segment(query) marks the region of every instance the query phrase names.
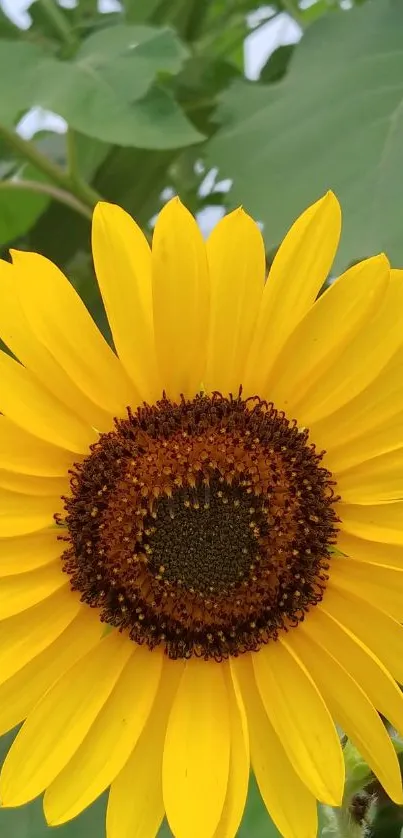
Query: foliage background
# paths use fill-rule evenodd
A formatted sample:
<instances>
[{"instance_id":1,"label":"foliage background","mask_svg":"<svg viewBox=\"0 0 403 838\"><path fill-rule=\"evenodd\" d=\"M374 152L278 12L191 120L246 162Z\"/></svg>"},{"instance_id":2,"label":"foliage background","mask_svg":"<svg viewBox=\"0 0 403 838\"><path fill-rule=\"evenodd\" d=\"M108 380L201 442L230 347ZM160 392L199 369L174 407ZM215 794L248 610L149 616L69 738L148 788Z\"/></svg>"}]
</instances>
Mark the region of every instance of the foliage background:
<instances>
[{"instance_id":1,"label":"foliage background","mask_svg":"<svg viewBox=\"0 0 403 838\"><path fill-rule=\"evenodd\" d=\"M176 193L201 220L212 207L215 216L241 203L262 225L269 262L287 228L300 211L330 188L337 192L343 206L344 228L335 273L357 260L384 249L396 267L403 265L402 205L403 176L403 1L395 0L274 0L267 7L254 0L116 0L113 11L101 12L96 0L80 0L61 5L55 0L34 0L29 8L30 26L19 29L0 8L0 255L7 259L10 246L42 252L66 271L103 330L108 333L104 313L94 280L90 251L90 221L93 205L100 197L123 205L151 237L153 221L166 197ZM347 745L348 780L344 814L346 835L370 834L374 838L399 838L403 821L403 810L390 803L354 750ZM285 14L297 23L302 36L298 44L277 47L263 66L257 81L244 78L244 42L252 26L261 27ZM18 810L0 810L0 835L9 838L49 838L56 833L44 824L40 800ZM238 838L279 838L265 811L252 779L248 804ZM75 821L57 829L58 838L104 838L104 796ZM37 130L32 138L25 139L26 115L39 106L64 118L67 131ZM368 828L357 823L354 794L364 787L371 803ZM332 835L332 822L320 811L320 835ZM0 758L4 756L15 731L0 739ZM160 838L168 838L169 831L164 824Z\"/></svg>"}]
</instances>

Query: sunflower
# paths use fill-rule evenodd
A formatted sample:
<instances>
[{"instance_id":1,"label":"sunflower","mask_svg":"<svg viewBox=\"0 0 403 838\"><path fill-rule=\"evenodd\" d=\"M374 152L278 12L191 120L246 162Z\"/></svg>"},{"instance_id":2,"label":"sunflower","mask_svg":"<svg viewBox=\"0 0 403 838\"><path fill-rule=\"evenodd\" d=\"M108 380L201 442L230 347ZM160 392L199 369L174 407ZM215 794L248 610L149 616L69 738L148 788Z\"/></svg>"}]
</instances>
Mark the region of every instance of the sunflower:
<instances>
[{"instance_id":1,"label":"sunflower","mask_svg":"<svg viewBox=\"0 0 403 838\"><path fill-rule=\"evenodd\" d=\"M93 218L93 258L116 352L106 343L68 280L49 260L35 253L12 252L12 264L1 262L0 336L12 354L1 353L0 480L0 734L25 720L4 762L0 784L2 806L19 806L43 793L46 821L58 825L74 817L108 788L107 838L154 838L165 814L175 838L234 838L243 815L251 766L265 804L284 838L315 838L317 827L317 800L340 806L344 784L344 763L336 723L351 739L394 801L403 803L399 764L380 714L402 728L403 699L396 681L403 682L403 387L402 277L381 254L353 266L318 297L332 264L340 233L340 208L331 192L296 220L279 249L265 283L265 253L259 228L241 208L223 218L205 244L194 219L176 198L161 210L151 248L136 223L118 206L98 203Z\"/></svg>"}]
</instances>

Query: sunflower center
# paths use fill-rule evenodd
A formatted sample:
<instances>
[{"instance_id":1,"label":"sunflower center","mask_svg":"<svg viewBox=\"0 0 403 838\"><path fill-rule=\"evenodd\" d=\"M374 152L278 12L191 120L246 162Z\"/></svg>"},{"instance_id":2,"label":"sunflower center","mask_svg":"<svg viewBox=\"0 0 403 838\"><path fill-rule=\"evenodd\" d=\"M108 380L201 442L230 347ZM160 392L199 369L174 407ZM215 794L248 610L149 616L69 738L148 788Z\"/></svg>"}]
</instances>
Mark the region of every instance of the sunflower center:
<instances>
[{"instance_id":1,"label":"sunflower center","mask_svg":"<svg viewBox=\"0 0 403 838\"><path fill-rule=\"evenodd\" d=\"M100 619L128 633L133 640L153 648L162 643L170 658L197 656L219 659L256 649L302 619L307 611L321 600L326 585L329 554L337 535L333 485L330 473L321 464L322 456L308 440L308 431L302 431L270 404L259 399L226 398L217 393L174 403L165 398L152 406L145 405L116 423L114 431L102 435L89 454L72 472L70 496L65 499L65 517L59 520L67 546L62 559L73 589L79 591L83 601L100 610Z\"/></svg>"},{"instance_id":2,"label":"sunflower center","mask_svg":"<svg viewBox=\"0 0 403 838\"><path fill-rule=\"evenodd\" d=\"M207 594L214 591L219 592L234 584L249 573L251 561L257 559L258 543L250 526L253 513L250 496L235 487L228 487L225 497L220 483L212 476L207 493L205 485L199 482L194 486L191 502L186 489L176 489L170 499L162 498L155 504L156 518L155 532L150 536L150 568L157 573L163 567L164 578L174 584L180 582L185 587Z\"/></svg>"}]
</instances>

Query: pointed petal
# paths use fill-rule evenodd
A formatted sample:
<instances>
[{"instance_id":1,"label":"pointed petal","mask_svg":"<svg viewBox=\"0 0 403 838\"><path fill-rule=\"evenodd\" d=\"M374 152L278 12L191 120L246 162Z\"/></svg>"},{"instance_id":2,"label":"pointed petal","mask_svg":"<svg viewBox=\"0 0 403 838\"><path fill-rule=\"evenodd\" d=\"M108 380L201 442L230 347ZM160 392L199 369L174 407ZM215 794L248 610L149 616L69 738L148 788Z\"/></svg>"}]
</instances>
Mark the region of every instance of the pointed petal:
<instances>
[{"instance_id":1,"label":"pointed petal","mask_svg":"<svg viewBox=\"0 0 403 838\"><path fill-rule=\"evenodd\" d=\"M6 576L0 580L0 621L30 608L48 597L56 591L63 587L69 590L69 585L59 560L55 560L43 566L23 573Z\"/></svg>"},{"instance_id":2,"label":"pointed petal","mask_svg":"<svg viewBox=\"0 0 403 838\"><path fill-rule=\"evenodd\" d=\"M395 619L403 620L403 569L381 565L367 563L344 557L332 557L330 571L331 586L344 590L350 591L375 602Z\"/></svg>"},{"instance_id":3,"label":"pointed petal","mask_svg":"<svg viewBox=\"0 0 403 838\"><path fill-rule=\"evenodd\" d=\"M17 736L4 762L0 778L0 798L4 807L24 804L41 793L61 771L78 748L113 689L132 650L131 641L114 631L102 639L94 648L63 675L44 695L32 711Z\"/></svg>"},{"instance_id":4,"label":"pointed petal","mask_svg":"<svg viewBox=\"0 0 403 838\"><path fill-rule=\"evenodd\" d=\"M337 512L341 520L340 528L344 531L359 537L391 544L403 545L403 533L401 525L403 518L403 500L389 503L369 505L350 504L344 503L338 505Z\"/></svg>"},{"instance_id":5,"label":"pointed petal","mask_svg":"<svg viewBox=\"0 0 403 838\"><path fill-rule=\"evenodd\" d=\"M206 249L196 221L178 199L174 198L166 204L159 214L154 231L152 250L153 302L156 349L162 384L169 398L177 399L182 394L193 397L201 388L205 366L208 322L209 288Z\"/></svg>"},{"instance_id":6,"label":"pointed petal","mask_svg":"<svg viewBox=\"0 0 403 838\"><path fill-rule=\"evenodd\" d=\"M399 763L390 738L378 714L364 691L337 660L309 637L304 622L288 634L290 644L297 654L302 659L318 685L333 716L370 766L389 795L396 803L403 803L403 797Z\"/></svg>"},{"instance_id":7,"label":"pointed petal","mask_svg":"<svg viewBox=\"0 0 403 838\"><path fill-rule=\"evenodd\" d=\"M62 496L69 493L70 479L67 474L63 477L49 477L33 475L28 475L5 470L0 468L0 487L15 492L35 496Z\"/></svg>"},{"instance_id":8,"label":"pointed petal","mask_svg":"<svg viewBox=\"0 0 403 838\"><path fill-rule=\"evenodd\" d=\"M337 541L337 549L346 555L351 557L357 560L370 562L376 564L386 565L394 567L403 568L403 545L393 545L360 538L343 531L339 531Z\"/></svg>"},{"instance_id":9,"label":"pointed petal","mask_svg":"<svg viewBox=\"0 0 403 838\"><path fill-rule=\"evenodd\" d=\"M116 205L99 202L94 210L92 232L92 248L96 273L117 352L123 365L143 400L153 402L160 398L163 389L158 376L155 351L152 304L151 253L148 243L141 229L125 211Z\"/></svg>"},{"instance_id":10,"label":"pointed petal","mask_svg":"<svg viewBox=\"0 0 403 838\"><path fill-rule=\"evenodd\" d=\"M63 502L60 497L36 496L13 492L0 487L0 537L18 536L36 531L54 525L54 514L63 510Z\"/></svg>"},{"instance_id":11,"label":"pointed petal","mask_svg":"<svg viewBox=\"0 0 403 838\"><path fill-rule=\"evenodd\" d=\"M340 473L363 464L389 452L396 452L399 456L399 451L403 446L403 412L398 412L379 426L375 426L366 432L364 428L360 434L360 422L356 430L359 436L345 440L343 430L338 428L337 419L335 423L337 439L327 443L326 456L326 467L335 474ZM312 437L316 441L315 430ZM352 416L352 422L356 421Z\"/></svg>"},{"instance_id":12,"label":"pointed petal","mask_svg":"<svg viewBox=\"0 0 403 838\"><path fill-rule=\"evenodd\" d=\"M126 414L127 405L132 404L135 397L134 391L119 361L106 342L74 288L60 270L51 262L39 254L20 251L11 251L16 272L21 304L34 333L49 351L68 376L91 401L114 416Z\"/></svg>"},{"instance_id":13,"label":"pointed petal","mask_svg":"<svg viewBox=\"0 0 403 838\"><path fill-rule=\"evenodd\" d=\"M265 710L255 681L251 655L244 654L237 658L231 659L231 667L235 678L239 683L247 714L250 739L252 765L263 800L270 815L283 838L316 838L317 830L317 814L316 801L294 770L274 729Z\"/></svg>"},{"instance_id":14,"label":"pointed petal","mask_svg":"<svg viewBox=\"0 0 403 838\"><path fill-rule=\"evenodd\" d=\"M269 644L252 657L257 685L262 701L271 723L280 739L291 763L301 779L318 799L330 805L340 806L344 789L344 762L339 739L333 721L320 693L310 675L298 657L288 645L286 636L277 642Z\"/></svg>"},{"instance_id":15,"label":"pointed petal","mask_svg":"<svg viewBox=\"0 0 403 838\"><path fill-rule=\"evenodd\" d=\"M387 501L400 500L403 496L403 447L397 449L355 465L346 470L335 473L338 490L343 500L348 503L371 504L382 503Z\"/></svg>"},{"instance_id":16,"label":"pointed petal","mask_svg":"<svg viewBox=\"0 0 403 838\"><path fill-rule=\"evenodd\" d=\"M92 648L100 639L104 629L97 616L89 607L82 607L78 614L67 627L50 645L22 667L12 676L0 684L0 734L4 733L25 719L52 684Z\"/></svg>"},{"instance_id":17,"label":"pointed petal","mask_svg":"<svg viewBox=\"0 0 403 838\"><path fill-rule=\"evenodd\" d=\"M222 815L228 782L230 751L230 730L227 692L222 670L215 662L190 659L186 664L169 718L164 749L163 766L163 796L168 822L176 838L187 838L191 833L194 838L212 838Z\"/></svg>"},{"instance_id":18,"label":"pointed petal","mask_svg":"<svg viewBox=\"0 0 403 838\"><path fill-rule=\"evenodd\" d=\"M295 406L295 413L298 417L299 423L309 428L321 419L334 412L354 398L359 393L369 386L387 365L395 353L403 343L403 337L400 320L395 313L403 308L403 282L393 276L378 312L367 326L359 332L338 358L338 362L316 381L313 387L307 387L302 397Z\"/></svg>"},{"instance_id":19,"label":"pointed petal","mask_svg":"<svg viewBox=\"0 0 403 838\"><path fill-rule=\"evenodd\" d=\"M6 620L0 621L0 683L8 679L47 647L60 635L76 616L82 607L78 597L66 588L62 588L55 593L36 605Z\"/></svg>"},{"instance_id":20,"label":"pointed petal","mask_svg":"<svg viewBox=\"0 0 403 838\"><path fill-rule=\"evenodd\" d=\"M242 382L242 375L256 320L263 293L265 274L265 253L262 236L256 223L241 209L237 209L223 218L214 228L207 241L207 252L211 292L211 310L207 365L203 381L207 391L218 390L224 394L237 393Z\"/></svg>"},{"instance_id":21,"label":"pointed petal","mask_svg":"<svg viewBox=\"0 0 403 838\"><path fill-rule=\"evenodd\" d=\"M403 695L396 683L386 668L367 646L360 641L353 633L326 612L326 608L322 606L313 610L305 622L305 630L312 640L316 641L347 669L356 682L360 685L372 703L390 722L399 732L403 730Z\"/></svg>"},{"instance_id":22,"label":"pointed petal","mask_svg":"<svg viewBox=\"0 0 403 838\"><path fill-rule=\"evenodd\" d=\"M319 448L325 448L329 454L330 461L341 469L375 455L377 446L379 452L399 447L403 424L400 418L403 413L403 389L401 385L403 370L403 348L400 348L381 372L371 383L333 413L311 423L310 427L312 438ZM390 449L385 447L384 428L387 435L387 442L391 441Z\"/></svg>"},{"instance_id":23,"label":"pointed petal","mask_svg":"<svg viewBox=\"0 0 403 838\"><path fill-rule=\"evenodd\" d=\"M80 459L79 455L75 455L63 448L52 445L36 437L19 427L6 416L0 415L0 468L19 473L38 475L52 477L60 477L65 476L74 463Z\"/></svg>"},{"instance_id":24,"label":"pointed petal","mask_svg":"<svg viewBox=\"0 0 403 838\"><path fill-rule=\"evenodd\" d=\"M52 825L64 823L77 815L93 802L111 783L122 769L130 756L147 722L159 684L162 666L162 653L157 650L150 652L147 647L137 647L133 644L134 650L110 696L107 700L82 743L72 758L48 788L44 798L44 809L47 822Z\"/></svg>"},{"instance_id":25,"label":"pointed petal","mask_svg":"<svg viewBox=\"0 0 403 838\"><path fill-rule=\"evenodd\" d=\"M261 367L264 362L266 376L285 342L297 324L313 304L331 268L339 240L341 224L341 214L339 205L335 196L330 192L320 200L307 209L296 221L289 231L279 248L274 260L265 286L262 304L256 327L254 338L248 360L244 383L248 394L258 392L261 384Z\"/></svg>"},{"instance_id":26,"label":"pointed petal","mask_svg":"<svg viewBox=\"0 0 403 838\"><path fill-rule=\"evenodd\" d=\"M0 410L18 426L45 441L77 453L87 453L90 444L96 440L98 435L93 429L86 425L70 410L40 384L30 372L3 352L0 352L0 375L2 383L0 402Z\"/></svg>"},{"instance_id":27,"label":"pointed petal","mask_svg":"<svg viewBox=\"0 0 403 838\"><path fill-rule=\"evenodd\" d=\"M165 660L157 696L147 724L132 754L117 778L113 781L110 792L107 813L107 830L108 838L154 838L157 834L164 815L164 808L162 792L162 760L167 723L172 704L185 665L179 661Z\"/></svg>"},{"instance_id":28,"label":"pointed petal","mask_svg":"<svg viewBox=\"0 0 403 838\"><path fill-rule=\"evenodd\" d=\"M54 526L46 529L16 537L0 539L0 579L33 570L49 564L60 557L65 548L65 543L58 539L58 531Z\"/></svg>"},{"instance_id":29,"label":"pointed petal","mask_svg":"<svg viewBox=\"0 0 403 838\"><path fill-rule=\"evenodd\" d=\"M214 838L234 838L237 834L239 826L241 822L247 799L250 770L250 760L248 727L246 713L238 683L233 679L230 667L226 667L224 675L227 683L230 719L231 750L227 792L222 813Z\"/></svg>"},{"instance_id":30,"label":"pointed petal","mask_svg":"<svg viewBox=\"0 0 403 838\"><path fill-rule=\"evenodd\" d=\"M358 595L333 587L330 580L321 606L334 618L355 635L373 652L396 679L399 683L403 683L403 626L389 615L371 602L364 600Z\"/></svg>"},{"instance_id":31,"label":"pointed petal","mask_svg":"<svg viewBox=\"0 0 403 838\"><path fill-rule=\"evenodd\" d=\"M389 264L385 256L381 255L364 261L352 267L341 276L319 298L300 321L285 344L267 380L264 370L264 363L262 359L262 374L264 378L263 393L270 393L270 400L274 402L277 408L286 410L289 416L295 414L295 406L308 389L314 387L315 381L323 375L336 363L339 356L347 345L361 330L365 328L378 309L384 297L389 281Z\"/></svg>"},{"instance_id":32,"label":"pointed petal","mask_svg":"<svg viewBox=\"0 0 403 838\"><path fill-rule=\"evenodd\" d=\"M48 390L81 419L86 424L101 430L110 430L111 415L92 402L69 377L46 347L38 338L24 311L21 299L18 294L20 273L15 266L0 260L0 290L2 303L0 311L0 337L9 348L13 354L41 383ZM28 276L27 281L32 282L32 277ZM36 284L32 283L35 289Z\"/></svg>"}]
</instances>

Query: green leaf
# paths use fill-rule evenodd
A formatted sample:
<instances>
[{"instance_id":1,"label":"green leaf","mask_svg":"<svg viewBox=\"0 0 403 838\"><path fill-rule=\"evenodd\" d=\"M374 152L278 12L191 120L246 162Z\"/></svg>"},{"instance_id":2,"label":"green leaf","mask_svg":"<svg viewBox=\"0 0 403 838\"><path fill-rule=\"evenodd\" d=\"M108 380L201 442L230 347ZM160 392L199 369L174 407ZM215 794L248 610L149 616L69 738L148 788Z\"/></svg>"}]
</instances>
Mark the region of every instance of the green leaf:
<instances>
[{"instance_id":1,"label":"green leaf","mask_svg":"<svg viewBox=\"0 0 403 838\"><path fill-rule=\"evenodd\" d=\"M290 60L295 48L295 44L280 45L270 56L260 72L259 81L266 84L278 81L285 76Z\"/></svg>"},{"instance_id":2,"label":"green leaf","mask_svg":"<svg viewBox=\"0 0 403 838\"><path fill-rule=\"evenodd\" d=\"M21 32L18 28L10 19L0 7L0 38L15 38L19 36Z\"/></svg>"},{"instance_id":3,"label":"green leaf","mask_svg":"<svg viewBox=\"0 0 403 838\"><path fill-rule=\"evenodd\" d=\"M403 52L402 48L403 4L398 0L367 0L360 8L328 14L309 28L294 53L288 74L284 80L273 86L238 84L222 95L218 118L222 125L208 147L208 163L219 167L220 176L233 178L231 203L242 203L263 224L268 249L279 243L294 218L309 204L331 187L341 200L344 216L344 228L337 268L383 249L396 264L403 264L403 238L401 232L401 214L403 187L403 87Z\"/></svg>"},{"instance_id":4,"label":"green leaf","mask_svg":"<svg viewBox=\"0 0 403 838\"><path fill-rule=\"evenodd\" d=\"M47 195L36 193L32 191L13 187L12 181L9 186L6 178L0 181L0 248L12 242L25 234L45 211L51 200ZM31 164L25 164L19 167L17 174L19 179L30 181L46 182L47 178Z\"/></svg>"},{"instance_id":5,"label":"green leaf","mask_svg":"<svg viewBox=\"0 0 403 838\"><path fill-rule=\"evenodd\" d=\"M104 120L95 127L87 124L86 117L70 122L82 132L106 142L139 148L160 150L178 148L200 142L204 137L196 130L187 118L171 94L163 88L155 85L144 98L131 106L130 112L122 110L113 125Z\"/></svg>"},{"instance_id":6,"label":"green leaf","mask_svg":"<svg viewBox=\"0 0 403 838\"><path fill-rule=\"evenodd\" d=\"M49 198L43 195L39 195L32 192L25 191L8 188L5 182L0 182L0 248L26 233L45 209L49 202Z\"/></svg>"},{"instance_id":7,"label":"green leaf","mask_svg":"<svg viewBox=\"0 0 403 838\"><path fill-rule=\"evenodd\" d=\"M0 121L7 125L12 126L18 115L35 104L35 82L34 78L36 69L43 59L45 54L39 46L14 40L8 40L0 39Z\"/></svg>"},{"instance_id":8,"label":"green leaf","mask_svg":"<svg viewBox=\"0 0 403 838\"><path fill-rule=\"evenodd\" d=\"M179 70L187 54L186 49L170 29L138 26L117 25L100 30L86 39L72 61L62 61L51 58L36 45L0 41L0 121L10 124L20 111L37 104L63 116L72 127L83 134L107 142L121 145L160 149L185 146L203 138L193 127L171 95L153 83L161 73L174 73ZM13 85L9 86L10 73L13 78Z\"/></svg>"}]
</instances>

